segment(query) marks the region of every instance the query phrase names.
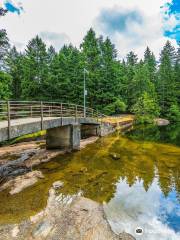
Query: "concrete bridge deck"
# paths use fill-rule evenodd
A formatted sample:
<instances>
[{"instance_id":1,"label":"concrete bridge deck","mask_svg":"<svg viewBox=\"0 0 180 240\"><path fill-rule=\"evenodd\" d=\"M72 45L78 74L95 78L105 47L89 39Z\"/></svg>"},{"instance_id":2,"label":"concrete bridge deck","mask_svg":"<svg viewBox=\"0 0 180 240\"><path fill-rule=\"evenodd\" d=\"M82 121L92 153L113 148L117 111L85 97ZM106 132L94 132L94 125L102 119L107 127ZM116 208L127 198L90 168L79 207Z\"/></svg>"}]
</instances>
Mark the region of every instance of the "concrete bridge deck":
<instances>
[{"instance_id":1,"label":"concrete bridge deck","mask_svg":"<svg viewBox=\"0 0 180 240\"><path fill-rule=\"evenodd\" d=\"M37 132L43 130L41 129L46 130L59 127L61 126L74 125L86 124L93 125L100 125L100 122L93 118L79 118L75 119L74 117L62 117L64 118L58 117L44 117L43 120L43 127L42 125L41 118L25 118L15 119L11 120L10 138L9 139L8 125L8 121L0 121L0 142L12 139L20 136Z\"/></svg>"},{"instance_id":2,"label":"concrete bridge deck","mask_svg":"<svg viewBox=\"0 0 180 240\"><path fill-rule=\"evenodd\" d=\"M92 109L88 108L84 108L78 105L61 103L53 102L22 102L0 101L0 119L6 119L0 121L0 142L16 138L20 136L37 132L43 130L47 130L46 138L47 148L65 148L78 149L80 144L81 135L81 131L88 131L88 134L93 136L98 135L102 136L107 134L113 131L113 125L106 123L102 123L103 115Z\"/></svg>"}]
</instances>

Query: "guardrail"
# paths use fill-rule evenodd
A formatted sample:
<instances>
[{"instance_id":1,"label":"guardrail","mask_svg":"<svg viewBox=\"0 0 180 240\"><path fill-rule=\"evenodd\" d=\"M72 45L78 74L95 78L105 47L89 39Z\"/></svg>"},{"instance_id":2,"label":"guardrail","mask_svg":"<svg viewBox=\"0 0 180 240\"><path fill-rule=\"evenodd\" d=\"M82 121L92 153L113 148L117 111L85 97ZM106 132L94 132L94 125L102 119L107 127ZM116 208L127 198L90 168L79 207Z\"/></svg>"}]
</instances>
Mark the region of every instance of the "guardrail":
<instances>
[{"instance_id":1,"label":"guardrail","mask_svg":"<svg viewBox=\"0 0 180 240\"><path fill-rule=\"evenodd\" d=\"M57 102L35 101L0 101L0 121L4 120L8 121L8 134L10 139L11 120L22 118L40 118L41 120L41 128L43 131L43 122L45 117L58 117L62 118L69 117L74 117L75 119L82 118L96 118L97 120L98 121L106 116L91 108L86 108L84 112L84 106L79 105L64 103Z\"/></svg>"}]
</instances>

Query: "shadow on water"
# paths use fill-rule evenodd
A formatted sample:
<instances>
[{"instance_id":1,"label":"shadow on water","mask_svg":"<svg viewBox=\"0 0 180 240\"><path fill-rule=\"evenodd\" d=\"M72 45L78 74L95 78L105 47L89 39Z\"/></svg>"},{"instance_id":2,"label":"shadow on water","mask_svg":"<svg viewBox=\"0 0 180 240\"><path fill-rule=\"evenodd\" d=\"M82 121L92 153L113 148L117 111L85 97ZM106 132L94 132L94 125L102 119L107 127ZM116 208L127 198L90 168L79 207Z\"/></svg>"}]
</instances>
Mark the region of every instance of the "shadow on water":
<instances>
[{"instance_id":1,"label":"shadow on water","mask_svg":"<svg viewBox=\"0 0 180 240\"><path fill-rule=\"evenodd\" d=\"M162 231L162 227L167 226L167 231L173 231L175 238L167 238L172 240L176 239L176 233L179 233L180 211L179 205L180 199L180 183L179 179L180 173L180 150L179 146L180 127L168 127L162 128L151 127L146 129L142 128L136 129L126 135L115 134L104 138L99 139L96 143L89 145L84 149L79 152L59 156L50 162L42 164L35 169L42 171L45 177L33 186L26 189L22 192L11 197L7 191L0 192L0 223L17 222L35 214L44 208L46 204L49 189L54 181L60 180L64 182L64 187L60 190L64 195L82 192L83 196L105 204L105 208L108 219L113 229L117 233L124 230L134 235L134 229L139 223L150 230L150 226L145 226L144 221L152 225L157 225ZM145 239L151 239L148 234ZM158 239L167 239L159 237Z\"/></svg>"}]
</instances>

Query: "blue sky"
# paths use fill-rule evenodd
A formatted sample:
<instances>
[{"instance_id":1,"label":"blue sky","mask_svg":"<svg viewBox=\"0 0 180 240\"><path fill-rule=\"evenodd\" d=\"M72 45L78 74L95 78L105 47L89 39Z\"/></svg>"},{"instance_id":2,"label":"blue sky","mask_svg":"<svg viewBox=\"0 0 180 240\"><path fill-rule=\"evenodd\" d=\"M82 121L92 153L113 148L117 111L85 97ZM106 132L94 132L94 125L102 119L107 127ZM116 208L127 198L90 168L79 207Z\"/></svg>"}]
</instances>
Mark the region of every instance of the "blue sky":
<instances>
[{"instance_id":1,"label":"blue sky","mask_svg":"<svg viewBox=\"0 0 180 240\"><path fill-rule=\"evenodd\" d=\"M180 1L178 0L172 0L172 2L169 2L164 5L165 9L165 13L164 11L165 17L165 22L172 18L174 18L176 22L172 28L170 29L166 29L165 27L164 35L172 39L177 39L175 40L180 41Z\"/></svg>"},{"instance_id":2,"label":"blue sky","mask_svg":"<svg viewBox=\"0 0 180 240\"><path fill-rule=\"evenodd\" d=\"M18 14L19 16L23 10L23 8L21 2L17 1L7 0L3 0L2 3L4 8L8 10L9 12Z\"/></svg>"},{"instance_id":3,"label":"blue sky","mask_svg":"<svg viewBox=\"0 0 180 240\"><path fill-rule=\"evenodd\" d=\"M92 27L97 31L98 35L102 34L105 36L109 36L116 45L119 51L119 56L124 57L130 50L134 50L139 56L143 55L144 49L148 44L158 57L159 50L169 38L176 47L180 37L180 0L174 0L92 0L45 0L0 0L0 4L10 11L5 17L0 19L0 25L6 28L10 39L19 49L23 49L28 41L38 33L48 45L53 44L58 50L64 44L72 43L78 47L88 29Z\"/></svg>"}]
</instances>

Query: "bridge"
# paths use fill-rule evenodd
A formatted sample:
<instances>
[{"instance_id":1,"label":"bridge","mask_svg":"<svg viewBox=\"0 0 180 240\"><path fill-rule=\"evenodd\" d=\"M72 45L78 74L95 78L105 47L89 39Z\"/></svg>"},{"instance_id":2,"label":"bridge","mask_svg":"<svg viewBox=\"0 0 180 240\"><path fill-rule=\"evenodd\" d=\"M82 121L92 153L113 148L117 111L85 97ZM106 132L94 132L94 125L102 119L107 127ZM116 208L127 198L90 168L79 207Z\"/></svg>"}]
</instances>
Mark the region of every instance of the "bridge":
<instances>
[{"instance_id":1,"label":"bridge","mask_svg":"<svg viewBox=\"0 0 180 240\"><path fill-rule=\"evenodd\" d=\"M109 123L105 123L103 120L106 116L91 108L84 109L84 107L80 105L56 102L30 101L0 101L0 142L10 140L24 135L33 133L44 130L47 130L46 137L46 145L48 149L52 149L57 148L64 149L68 148L76 150L80 149L80 141L82 133L85 131L87 135L92 136L96 135L103 136L108 134L114 131L114 128Z\"/></svg>"}]
</instances>

